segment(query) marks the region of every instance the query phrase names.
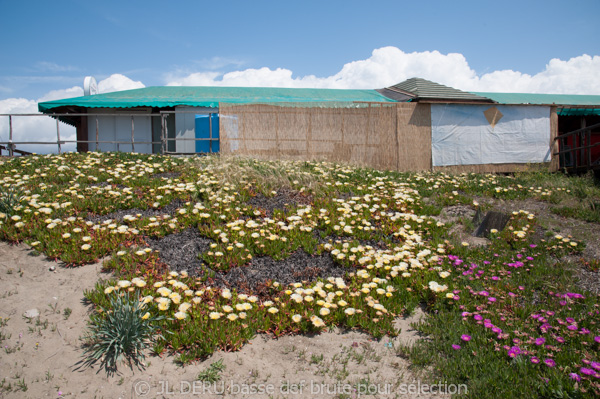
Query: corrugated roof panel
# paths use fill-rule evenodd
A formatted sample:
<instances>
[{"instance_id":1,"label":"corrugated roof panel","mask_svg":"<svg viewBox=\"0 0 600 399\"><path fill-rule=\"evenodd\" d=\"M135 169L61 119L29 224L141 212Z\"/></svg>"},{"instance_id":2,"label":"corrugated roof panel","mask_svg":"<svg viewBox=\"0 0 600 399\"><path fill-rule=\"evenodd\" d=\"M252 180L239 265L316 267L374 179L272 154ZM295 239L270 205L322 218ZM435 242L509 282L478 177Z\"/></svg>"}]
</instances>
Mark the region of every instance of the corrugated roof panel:
<instances>
[{"instance_id":1,"label":"corrugated roof panel","mask_svg":"<svg viewBox=\"0 0 600 399\"><path fill-rule=\"evenodd\" d=\"M545 105L555 104L558 105L569 105L592 106L596 105L600 107L600 95L580 95L558 94L515 93L503 93L481 92L474 92L474 94L489 98L501 104L514 105L528 104Z\"/></svg>"},{"instance_id":2,"label":"corrugated roof panel","mask_svg":"<svg viewBox=\"0 0 600 399\"><path fill-rule=\"evenodd\" d=\"M55 108L67 106L75 107L92 108L169 107L184 105L188 106L217 108L222 103L246 104L251 103L314 103L323 106L349 106L356 102L395 102L374 90L316 89L292 88L223 87L177 86L164 86L162 87L152 87L86 96L39 103L38 107L41 112L49 112Z\"/></svg>"}]
</instances>

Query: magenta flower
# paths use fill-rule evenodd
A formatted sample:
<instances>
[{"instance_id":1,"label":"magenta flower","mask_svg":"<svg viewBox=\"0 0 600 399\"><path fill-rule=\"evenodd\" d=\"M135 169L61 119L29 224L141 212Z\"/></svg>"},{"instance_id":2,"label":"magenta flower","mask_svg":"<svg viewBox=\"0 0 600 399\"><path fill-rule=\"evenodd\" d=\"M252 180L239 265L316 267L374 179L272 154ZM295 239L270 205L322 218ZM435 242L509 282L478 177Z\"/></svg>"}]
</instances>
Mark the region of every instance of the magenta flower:
<instances>
[{"instance_id":1,"label":"magenta flower","mask_svg":"<svg viewBox=\"0 0 600 399\"><path fill-rule=\"evenodd\" d=\"M600 343L600 336L596 336L595 335L594 340L596 343Z\"/></svg>"},{"instance_id":2,"label":"magenta flower","mask_svg":"<svg viewBox=\"0 0 600 399\"><path fill-rule=\"evenodd\" d=\"M545 359L544 362L547 366L552 367L554 367L556 364L554 360L552 359Z\"/></svg>"},{"instance_id":3,"label":"magenta flower","mask_svg":"<svg viewBox=\"0 0 600 399\"><path fill-rule=\"evenodd\" d=\"M484 319L483 318L481 315L477 314L473 316L476 321L480 321Z\"/></svg>"},{"instance_id":4,"label":"magenta flower","mask_svg":"<svg viewBox=\"0 0 600 399\"><path fill-rule=\"evenodd\" d=\"M461 339L466 342L467 342L471 340L471 336L464 334L462 336L461 334Z\"/></svg>"},{"instance_id":5,"label":"magenta flower","mask_svg":"<svg viewBox=\"0 0 600 399\"><path fill-rule=\"evenodd\" d=\"M521 354L522 352L522 350L517 346L512 346L508 352L508 356L512 358L514 358Z\"/></svg>"},{"instance_id":6,"label":"magenta flower","mask_svg":"<svg viewBox=\"0 0 600 399\"><path fill-rule=\"evenodd\" d=\"M562 337L558 336L555 338L557 342L562 343L566 342L564 341L566 340Z\"/></svg>"},{"instance_id":7,"label":"magenta flower","mask_svg":"<svg viewBox=\"0 0 600 399\"><path fill-rule=\"evenodd\" d=\"M490 297L489 296L488 301L492 303L496 302L496 298L494 297Z\"/></svg>"},{"instance_id":8,"label":"magenta flower","mask_svg":"<svg viewBox=\"0 0 600 399\"><path fill-rule=\"evenodd\" d=\"M457 344L453 344L452 347L454 350L460 350L461 348L461 346Z\"/></svg>"},{"instance_id":9,"label":"magenta flower","mask_svg":"<svg viewBox=\"0 0 600 399\"><path fill-rule=\"evenodd\" d=\"M580 368L580 372L583 374L588 375L594 375L595 373L593 369L587 368L582 368L584 367Z\"/></svg>"},{"instance_id":10,"label":"magenta flower","mask_svg":"<svg viewBox=\"0 0 600 399\"><path fill-rule=\"evenodd\" d=\"M596 370L600 370L600 363L598 362L591 362L591 364L592 368Z\"/></svg>"},{"instance_id":11,"label":"magenta flower","mask_svg":"<svg viewBox=\"0 0 600 399\"><path fill-rule=\"evenodd\" d=\"M581 379L581 378L578 374L574 373L570 373L569 376L572 379L579 382Z\"/></svg>"},{"instance_id":12,"label":"magenta flower","mask_svg":"<svg viewBox=\"0 0 600 399\"><path fill-rule=\"evenodd\" d=\"M541 337L535 340L535 344L538 346L543 345L545 342L545 338Z\"/></svg>"},{"instance_id":13,"label":"magenta flower","mask_svg":"<svg viewBox=\"0 0 600 399\"><path fill-rule=\"evenodd\" d=\"M530 358L530 361L535 364L539 364L540 363L540 359L534 356Z\"/></svg>"}]
</instances>

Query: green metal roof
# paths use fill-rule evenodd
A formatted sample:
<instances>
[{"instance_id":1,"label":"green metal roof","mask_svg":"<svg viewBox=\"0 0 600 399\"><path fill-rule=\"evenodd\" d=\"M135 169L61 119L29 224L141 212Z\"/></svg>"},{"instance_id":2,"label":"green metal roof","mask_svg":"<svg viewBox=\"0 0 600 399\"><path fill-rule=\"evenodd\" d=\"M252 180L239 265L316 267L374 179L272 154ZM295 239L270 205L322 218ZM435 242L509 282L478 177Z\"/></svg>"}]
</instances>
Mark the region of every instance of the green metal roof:
<instances>
[{"instance_id":1,"label":"green metal roof","mask_svg":"<svg viewBox=\"0 0 600 399\"><path fill-rule=\"evenodd\" d=\"M356 106L355 102L395 102L373 90L317 89L293 88L223 87L203 87L161 86L122 91L38 103L38 111L48 113L58 107L111 108L154 107L162 108L183 105L188 106L217 108L220 103L242 104L257 103L271 104L276 103L305 103L312 106L333 107L347 107Z\"/></svg>"},{"instance_id":2,"label":"green metal roof","mask_svg":"<svg viewBox=\"0 0 600 399\"><path fill-rule=\"evenodd\" d=\"M600 106L600 95L581 95L559 94L512 93L474 92L474 94L489 98L501 104L514 105L529 104L546 105L550 105L554 104L558 105L583 106Z\"/></svg>"},{"instance_id":3,"label":"green metal roof","mask_svg":"<svg viewBox=\"0 0 600 399\"><path fill-rule=\"evenodd\" d=\"M416 101L423 100L431 100L440 101L444 100L457 101L464 101L487 102L491 102L488 98L472 93L463 91L420 78L412 78L387 88L391 90L399 90L410 93L416 96Z\"/></svg>"},{"instance_id":4,"label":"green metal roof","mask_svg":"<svg viewBox=\"0 0 600 399\"><path fill-rule=\"evenodd\" d=\"M522 105L526 104L535 105L557 105L557 114L561 116L571 116L600 115L600 95L581 95L559 94L514 93L503 93L477 92L473 94L487 97L500 104L513 105Z\"/></svg>"}]
</instances>

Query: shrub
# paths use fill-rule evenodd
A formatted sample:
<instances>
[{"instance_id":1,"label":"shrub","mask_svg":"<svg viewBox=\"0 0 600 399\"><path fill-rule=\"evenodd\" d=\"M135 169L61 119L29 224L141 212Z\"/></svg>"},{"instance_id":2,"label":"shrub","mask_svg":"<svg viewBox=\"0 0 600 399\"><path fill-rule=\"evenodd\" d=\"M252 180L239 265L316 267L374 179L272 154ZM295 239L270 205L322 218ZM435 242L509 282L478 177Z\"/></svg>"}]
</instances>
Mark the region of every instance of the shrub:
<instances>
[{"instance_id":1,"label":"shrub","mask_svg":"<svg viewBox=\"0 0 600 399\"><path fill-rule=\"evenodd\" d=\"M0 187L0 212L10 216L14 213L14 209L20 202L22 198L22 192L17 188L12 187L6 188Z\"/></svg>"},{"instance_id":2,"label":"shrub","mask_svg":"<svg viewBox=\"0 0 600 399\"><path fill-rule=\"evenodd\" d=\"M156 329L156 322L163 317L148 317L146 307L136 298L132 300L128 294L115 294L109 300L109 306L91 318L92 323L88 332L88 344L84 352L83 366L90 367L100 361L100 367L105 369L108 374L113 374L121 361L125 360L131 369L135 365L139 370L144 368L143 362L145 358L144 351L153 340Z\"/></svg>"}]
</instances>

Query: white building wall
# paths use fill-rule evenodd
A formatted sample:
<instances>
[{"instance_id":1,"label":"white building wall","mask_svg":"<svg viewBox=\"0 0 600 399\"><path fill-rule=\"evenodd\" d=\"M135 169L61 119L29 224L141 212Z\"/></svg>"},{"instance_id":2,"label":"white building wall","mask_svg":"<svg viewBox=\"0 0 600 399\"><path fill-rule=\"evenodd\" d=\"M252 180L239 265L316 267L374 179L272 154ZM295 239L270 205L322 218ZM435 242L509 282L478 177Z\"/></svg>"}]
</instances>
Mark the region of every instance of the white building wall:
<instances>
[{"instance_id":1,"label":"white building wall","mask_svg":"<svg viewBox=\"0 0 600 399\"><path fill-rule=\"evenodd\" d=\"M152 153L152 145L148 142L152 142L152 122L150 116L143 116L151 113L151 109L143 110L133 110L129 109L125 110L107 109L90 109L88 119L88 140L93 141L88 145L89 150L132 152L132 147L131 143L132 123L131 114L135 114L134 119L134 142L133 149L138 153ZM127 142L122 144L110 143L100 143L96 148L96 119L98 122L98 141L114 141ZM104 114L117 114L123 113L123 116L101 115Z\"/></svg>"},{"instance_id":2,"label":"white building wall","mask_svg":"<svg viewBox=\"0 0 600 399\"><path fill-rule=\"evenodd\" d=\"M217 113L218 109L213 108L201 107L177 106L175 109L177 113L175 114L176 138L179 139L195 139L195 115L200 114ZM176 152L189 153L196 153L196 142L192 140L176 140Z\"/></svg>"},{"instance_id":3,"label":"white building wall","mask_svg":"<svg viewBox=\"0 0 600 399\"><path fill-rule=\"evenodd\" d=\"M491 104L485 105L431 104L432 145L432 166L471 165L512 163L534 163L549 162L551 157L550 128L550 107L529 105L501 105ZM491 113L497 116L491 121L485 116Z\"/></svg>"}]
</instances>

